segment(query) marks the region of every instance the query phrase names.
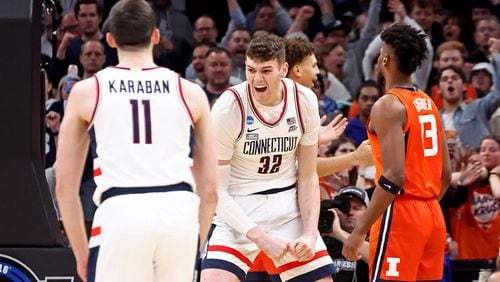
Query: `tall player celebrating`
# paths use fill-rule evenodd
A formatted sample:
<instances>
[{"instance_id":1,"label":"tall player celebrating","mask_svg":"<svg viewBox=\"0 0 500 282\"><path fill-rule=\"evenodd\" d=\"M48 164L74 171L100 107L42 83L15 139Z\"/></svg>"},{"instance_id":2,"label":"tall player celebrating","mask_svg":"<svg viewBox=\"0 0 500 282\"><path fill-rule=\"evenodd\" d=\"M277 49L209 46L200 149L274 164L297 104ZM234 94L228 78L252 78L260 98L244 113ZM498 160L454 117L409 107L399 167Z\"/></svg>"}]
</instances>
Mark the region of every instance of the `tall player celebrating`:
<instances>
[{"instance_id":1,"label":"tall player celebrating","mask_svg":"<svg viewBox=\"0 0 500 282\"><path fill-rule=\"evenodd\" d=\"M248 81L228 89L218 100L211 110L217 134L216 146L219 163L218 169L220 202L217 208L216 226L209 241L207 254L202 263L201 281L243 281L247 272L258 253L262 251L271 258L278 269L282 280L301 278L306 281L330 281L335 269L317 230L319 211L319 191L316 169L316 161L319 118L316 96L311 90L282 77L287 73L283 40L275 35L265 35L252 39L246 53L246 73Z\"/></svg>"},{"instance_id":2,"label":"tall player celebrating","mask_svg":"<svg viewBox=\"0 0 500 282\"><path fill-rule=\"evenodd\" d=\"M113 7L109 16L108 44L118 49L119 65L115 67L102 70L93 77L77 83L72 89L59 139L57 179L57 195L63 222L76 258L78 273L83 280L96 281L192 281L194 265L196 258L199 233L202 244L206 237L217 200L215 175L216 169L216 160L213 148L214 140L208 102L202 89L167 69L156 66L153 61L152 52L153 45L159 42L160 35L155 26L155 14L145 0L121 0ZM88 129L93 129L95 133L97 158L94 164L97 187L94 199L99 206L95 215L89 244L86 238L78 193L79 183L89 142ZM190 127L194 128L195 142L193 160L189 157ZM192 193L195 183L198 196Z\"/></svg>"},{"instance_id":3,"label":"tall player celebrating","mask_svg":"<svg viewBox=\"0 0 500 282\"><path fill-rule=\"evenodd\" d=\"M441 281L446 236L445 225L439 202L449 184L451 176L448 151L437 108L426 94L412 85L410 76L426 56L425 37L414 29L405 25L393 25L380 34L383 41L378 63L386 84L387 93L374 104L367 130L375 160L377 185L368 209L344 245L343 254L347 259L360 259L359 249L370 226L370 281L388 280L409 281Z\"/></svg>"}]
</instances>

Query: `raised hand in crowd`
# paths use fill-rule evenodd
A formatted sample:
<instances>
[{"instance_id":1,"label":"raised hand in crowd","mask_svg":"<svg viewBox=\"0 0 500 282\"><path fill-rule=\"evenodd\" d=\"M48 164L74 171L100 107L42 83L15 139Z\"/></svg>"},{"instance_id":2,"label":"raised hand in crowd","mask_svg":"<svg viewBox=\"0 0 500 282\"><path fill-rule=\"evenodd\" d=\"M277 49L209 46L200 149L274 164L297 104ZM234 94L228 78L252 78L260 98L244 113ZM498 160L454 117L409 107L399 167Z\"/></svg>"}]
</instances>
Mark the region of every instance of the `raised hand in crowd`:
<instances>
[{"instance_id":1,"label":"raised hand in crowd","mask_svg":"<svg viewBox=\"0 0 500 282\"><path fill-rule=\"evenodd\" d=\"M61 115L58 113L54 111L49 111L46 115L46 121L47 125L50 129L53 135L56 137L59 132L59 130L61 122Z\"/></svg>"},{"instance_id":2,"label":"raised hand in crowd","mask_svg":"<svg viewBox=\"0 0 500 282\"><path fill-rule=\"evenodd\" d=\"M387 5L389 12L390 12L394 13L394 21L397 22L402 22L407 14L403 3L399 0L389 0Z\"/></svg>"},{"instance_id":3,"label":"raised hand in crowd","mask_svg":"<svg viewBox=\"0 0 500 282\"><path fill-rule=\"evenodd\" d=\"M448 143L448 145L450 156L453 156L457 161L456 171L461 171L465 169L468 163L469 159L472 155L473 151L472 148L468 147L468 146L457 148L457 146L453 144Z\"/></svg>"},{"instance_id":4,"label":"raised hand in crowd","mask_svg":"<svg viewBox=\"0 0 500 282\"><path fill-rule=\"evenodd\" d=\"M488 42L490 54L495 54L500 53L500 39L495 38L491 37Z\"/></svg>"},{"instance_id":5,"label":"raised hand in crowd","mask_svg":"<svg viewBox=\"0 0 500 282\"><path fill-rule=\"evenodd\" d=\"M275 9L281 7L281 4L279 0L270 0L269 2Z\"/></svg>"},{"instance_id":6,"label":"raised hand in crowd","mask_svg":"<svg viewBox=\"0 0 500 282\"><path fill-rule=\"evenodd\" d=\"M69 46L73 40L77 39L80 36L78 35L68 31L66 32L65 32L61 42L57 50L57 51L56 55L59 60L64 60L66 57L66 51Z\"/></svg>"},{"instance_id":7,"label":"raised hand in crowd","mask_svg":"<svg viewBox=\"0 0 500 282\"><path fill-rule=\"evenodd\" d=\"M468 159L470 160L467 164L463 169L460 174L457 184L461 185L466 186L480 179L482 179L486 177L488 173L487 169L482 165L481 161L476 158L472 157Z\"/></svg>"},{"instance_id":8,"label":"raised hand in crowd","mask_svg":"<svg viewBox=\"0 0 500 282\"><path fill-rule=\"evenodd\" d=\"M318 5L320 8L322 14L329 13L333 13L333 6L332 1L328 0L314 0Z\"/></svg>"},{"instance_id":9,"label":"raised hand in crowd","mask_svg":"<svg viewBox=\"0 0 500 282\"><path fill-rule=\"evenodd\" d=\"M308 25L309 20L314 14L314 7L307 5L305 5L300 8L295 19L290 27L287 32L287 34L291 34L295 32L302 32L306 30Z\"/></svg>"},{"instance_id":10,"label":"raised hand in crowd","mask_svg":"<svg viewBox=\"0 0 500 282\"><path fill-rule=\"evenodd\" d=\"M347 126L347 118L343 117L342 114L338 114L331 122L326 125L320 127L318 134L319 135L318 140L318 144L327 144L336 139L343 134L344 131ZM323 124L326 120L328 116L325 115L321 117L320 124Z\"/></svg>"}]
</instances>

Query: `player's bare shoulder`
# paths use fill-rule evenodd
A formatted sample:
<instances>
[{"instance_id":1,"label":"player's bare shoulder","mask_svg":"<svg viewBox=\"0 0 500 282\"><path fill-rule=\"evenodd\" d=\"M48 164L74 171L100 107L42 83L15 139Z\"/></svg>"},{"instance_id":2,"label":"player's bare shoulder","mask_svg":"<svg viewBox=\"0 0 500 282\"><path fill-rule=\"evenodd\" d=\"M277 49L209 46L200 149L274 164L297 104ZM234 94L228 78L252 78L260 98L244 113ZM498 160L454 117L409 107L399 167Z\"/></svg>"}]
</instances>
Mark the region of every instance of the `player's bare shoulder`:
<instances>
[{"instance_id":1,"label":"player's bare shoulder","mask_svg":"<svg viewBox=\"0 0 500 282\"><path fill-rule=\"evenodd\" d=\"M208 100L205 93L201 87L197 84L183 78L180 78L179 82L180 84L180 88L188 106L193 118L193 121L196 122L204 112L208 112L209 108Z\"/></svg>"},{"instance_id":2,"label":"player's bare shoulder","mask_svg":"<svg viewBox=\"0 0 500 282\"><path fill-rule=\"evenodd\" d=\"M314 92L314 91L307 87L290 79L284 78L285 81L289 81L290 84L292 84L296 85L299 96L300 97L301 96L305 99L312 100L310 99L317 101L317 96Z\"/></svg>"},{"instance_id":3,"label":"player's bare shoulder","mask_svg":"<svg viewBox=\"0 0 500 282\"><path fill-rule=\"evenodd\" d=\"M98 82L95 76L82 80L74 84L72 88L68 97L68 102L66 112L73 112L79 116L83 119L87 120L91 115L97 102L99 91Z\"/></svg>"},{"instance_id":4,"label":"player's bare shoulder","mask_svg":"<svg viewBox=\"0 0 500 282\"><path fill-rule=\"evenodd\" d=\"M407 114L406 109L404 105L397 96L388 93L379 98L372 107L370 117L370 129L371 131L374 127L391 125L404 127L406 123L407 118Z\"/></svg>"},{"instance_id":5,"label":"player's bare shoulder","mask_svg":"<svg viewBox=\"0 0 500 282\"><path fill-rule=\"evenodd\" d=\"M384 95L377 100L374 105L373 105L371 114L390 116L402 114L406 115L406 112L404 104L400 101L398 97L389 93L385 95Z\"/></svg>"},{"instance_id":6,"label":"player's bare shoulder","mask_svg":"<svg viewBox=\"0 0 500 282\"><path fill-rule=\"evenodd\" d=\"M228 113L232 112L236 109L239 113L240 112L242 107L241 103L241 95L242 95L241 91L237 90L236 87L231 87L227 89L222 93L214 104L212 108L212 112Z\"/></svg>"}]
</instances>

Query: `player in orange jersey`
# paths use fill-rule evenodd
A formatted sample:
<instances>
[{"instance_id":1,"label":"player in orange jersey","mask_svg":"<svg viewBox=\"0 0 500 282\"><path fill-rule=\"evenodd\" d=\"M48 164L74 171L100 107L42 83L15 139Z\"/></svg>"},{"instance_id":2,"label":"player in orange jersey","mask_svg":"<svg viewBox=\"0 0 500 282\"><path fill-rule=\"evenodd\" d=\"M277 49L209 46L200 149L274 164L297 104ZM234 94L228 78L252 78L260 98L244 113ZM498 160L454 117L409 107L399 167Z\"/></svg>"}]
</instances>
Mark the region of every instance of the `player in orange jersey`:
<instances>
[{"instance_id":1,"label":"player in orange jersey","mask_svg":"<svg viewBox=\"0 0 500 282\"><path fill-rule=\"evenodd\" d=\"M367 129L374 156L377 185L367 211L359 220L358 224L344 245L343 254L347 259L360 259L359 251L366 234L370 228L370 281L382 281L393 280L402 281L441 280L443 272L443 263L446 235L444 219L438 202L448 187L451 176L448 151L437 108L428 95L412 85L410 76L426 56L425 36L407 25L392 25L381 34L383 44L378 61L382 73L385 79L387 94L380 98L372 108L371 117Z\"/></svg>"}]
</instances>

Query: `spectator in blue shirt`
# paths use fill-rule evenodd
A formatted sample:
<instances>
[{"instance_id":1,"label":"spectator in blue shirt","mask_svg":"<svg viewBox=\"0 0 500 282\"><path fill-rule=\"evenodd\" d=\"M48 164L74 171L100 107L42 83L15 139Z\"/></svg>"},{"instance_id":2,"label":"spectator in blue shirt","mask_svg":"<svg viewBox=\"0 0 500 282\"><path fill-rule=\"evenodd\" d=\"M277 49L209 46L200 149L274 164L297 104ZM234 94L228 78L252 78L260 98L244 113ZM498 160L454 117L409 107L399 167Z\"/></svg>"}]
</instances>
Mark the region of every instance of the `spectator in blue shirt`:
<instances>
[{"instance_id":1,"label":"spectator in blue shirt","mask_svg":"<svg viewBox=\"0 0 500 282\"><path fill-rule=\"evenodd\" d=\"M368 80L363 83L359 89L356 95L356 100L359 105L360 109L360 113L353 118L349 120L348 124L344 133L348 137L356 141L356 146L360 146L361 142L367 139L366 124L368 120L372 106L382 95L382 89L380 85L376 82L372 80Z\"/></svg>"}]
</instances>

